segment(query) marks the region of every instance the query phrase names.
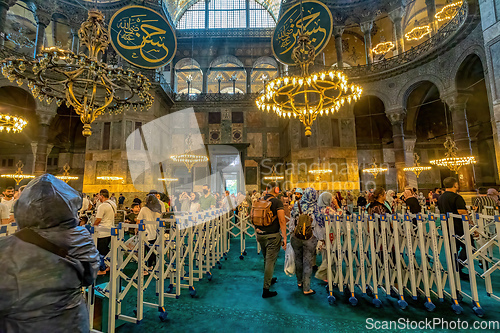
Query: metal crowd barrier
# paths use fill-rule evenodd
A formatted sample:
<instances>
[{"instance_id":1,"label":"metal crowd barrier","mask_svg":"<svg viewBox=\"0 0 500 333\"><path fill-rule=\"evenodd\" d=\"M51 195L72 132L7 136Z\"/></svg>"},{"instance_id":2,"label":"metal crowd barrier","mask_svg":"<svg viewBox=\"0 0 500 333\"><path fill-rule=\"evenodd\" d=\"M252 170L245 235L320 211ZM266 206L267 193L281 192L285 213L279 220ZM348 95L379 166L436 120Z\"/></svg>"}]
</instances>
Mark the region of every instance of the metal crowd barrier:
<instances>
[{"instance_id":1,"label":"metal crowd barrier","mask_svg":"<svg viewBox=\"0 0 500 333\"><path fill-rule=\"evenodd\" d=\"M3 237L8 236L14 234L17 230L17 223L13 222L12 223L1 225L0 226L0 237Z\"/></svg>"},{"instance_id":2,"label":"metal crowd barrier","mask_svg":"<svg viewBox=\"0 0 500 333\"><path fill-rule=\"evenodd\" d=\"M234 214L234 218L229 220L229 236L236 238L240 238L240 258L242 261L247 254L246 247L246 242L248 238L256 238L256 232L250 216L245 209L240 209L238 213ZM261 250L260 244L257 241L257 253L260 254Z\"/></svg>"},{"instance_id":3,"label":"metal crowd barrier","mask_svg":"<svg viewBox=\"0 0 500 333\"><path fill-rule=\"evenodd\" d=\"M349 295L349 301L353 306L358 303L357 292L374 297L372 303L377 307L382 306L381 296L390 295L398 299L398 305L402 310L409 306L404 297L410 297L415 300L422 296L426 299L424 305L429 312L437 308L432 299L438 298L440 302L448 299L454 312L460 314L463 310L459 302L465 298L471 301L473 310L480 318L485 313L479 302L478 281L484 281L487 296L500 302L500 297L493 292L492 276L500 267L500 237L500 215L475 214L470 222L468 215L440 214L407 214L375 215L362 214L326 216L326 244L328 267L328 300L330 304L335 303L334 288L338 289L340 293ZM453 218L458 218L463 222L464 235L460 236L455 233ZM467 269L469 286L461 282L459 270L463 267ZM465 244L466 259L461 261L457 250Z\"/></svg>"},{"instance_id":4,"label":"metal crowd barrier","mask_svg":"<svg viewBox=\"0 0 500 333\"><path fill-rule=\"evenodd\" d=\"M192 298L196 296L195 282L205 278L212 281L212 271L213 267L222 268L221 260L226 258L229 247L229 224L231 213L217 209L200 212L176 214L176 218L162 219L155 221L142 221L138 224L119 223L115 228L94 227L90 230L96 244L99 230L111 232L110 252L105 259L110 268L110 281L103 287L93 285L87 289L87 302L92 332L100 332L93 328L94 315L95 293L97 291L109 300L107 332L114 332L118 320L139 324L144 317L144 307L158 309L160 321L165 321L168 315L164 307L165 298L178 299L186 288ZM135 298L136 308L125 314L122 304L126 296ZM144 302L144 292L153 284L156 291L155 302ZM156 239L151 245L146 239L146 227L154 225L156 232ZM156 257L156 263L152 269L148 268L146 263L151 256ZM128 239L125 234L125 229L136 230L136 235ZM138 264L131 265L132 261Z\"/></svg>"}]
</instances>

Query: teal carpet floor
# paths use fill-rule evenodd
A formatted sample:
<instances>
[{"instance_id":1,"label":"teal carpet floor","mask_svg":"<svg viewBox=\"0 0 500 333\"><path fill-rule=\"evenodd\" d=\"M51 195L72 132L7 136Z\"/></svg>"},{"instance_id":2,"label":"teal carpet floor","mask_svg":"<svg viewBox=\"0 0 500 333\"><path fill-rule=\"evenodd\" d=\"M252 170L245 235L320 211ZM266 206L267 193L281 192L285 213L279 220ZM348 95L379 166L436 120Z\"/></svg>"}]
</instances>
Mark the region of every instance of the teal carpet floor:
<instances>
[{"instance_id":1,"label":"teal carpet floor","mask_svg":"<svg viewBox=\"0 0 500 333\"><path fill-rule=\"evenodd\" d=\"M261 299L263 276L263 257L257 254L255 240L248 241L247 254L243 260L239 259L239 241L234 239L227 260L222 262L222 269L213 269L213 281L204 280L194 283L198 294L192 299L186 289L179 299L166 299L165 306L168 313L168 321L161 322L155 309L145 308L143 322L136 324L125 323L116 330L120 333L129 332L271 332L368 332L366 318L381 321L397 321L401 318L415 321L436 318L449 321L458 320L467 321L470 328L475 321L500 321L500 303L486 296L483 282L479 281L481 305L486 313L483 318L478 318L473 312L469 301L465 300L461 304L464 309L463 314L457 315L452 311L450 302L433 299L436 308L434 312L428 312L424 307L423 296L416 301L406 296L409 306L402 311L394 298L382 296L383 307L375 308L371 302L372 298L355 291L359 302L356 307L350 305L347 298L335 290L336 304L330 306L327 300L327 293L323 282L313 278L312 288L316 290L316 295L306 296L297 288L295 277L287 277L283 272L284 251L280 252L275 271L278 283L271 288L278 292L278 296L268 299ZM124 313L132 314L135 298L125 299ZM145 301L155 301L154 286L150 286L145 296ZM430 332L422 329L396 330L377 330L381 332L397 331ZM497 272L494 287L500 292L500 272ZM462 332L474 330L446 330L440 329L434 331L445 332ZM468 282L463 282L464 289L468 290L469 286Z\"/></svg>"}]
</instances>

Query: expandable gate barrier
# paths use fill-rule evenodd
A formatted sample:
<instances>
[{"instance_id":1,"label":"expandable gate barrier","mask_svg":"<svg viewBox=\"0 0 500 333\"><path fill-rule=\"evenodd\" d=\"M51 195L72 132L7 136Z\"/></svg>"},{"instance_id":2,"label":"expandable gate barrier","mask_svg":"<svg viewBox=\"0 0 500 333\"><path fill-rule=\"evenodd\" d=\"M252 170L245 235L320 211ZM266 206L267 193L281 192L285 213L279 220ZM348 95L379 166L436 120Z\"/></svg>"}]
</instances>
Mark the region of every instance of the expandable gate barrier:
<instances>
[{"instance_id":1,"label":"expandable gate barrier","mask_svg":"<svg viewBox=\"0 0 500 333\"><path fill-rule=\"evenodd\" d=\"M182 289L187 289L192 298L197 294L193 283L205 277L210 281L212 277L211 269L215 267L222 268L221 259L226 258L230 242L228 231L231 214L220 209L193 213L177 214L176 218L166 219L157 219L157 221L142 221L138 224L131 224L121 223L115 228L93 227L90 231L97 245L98 231L111 232L111 240L110 251L105 260L110 266L110 279L105 288L100 288L94 285L88 288L87 295L87 301L92 331L97 332L93 327L95 296L95 290L109 299L108 318L108 332L114 332L117 320L135 323L139 323L143 318L143 310L144 306L158 309L160 320L164 321L168 315L163 305L165 298L180 298ZM136 297L136 308L130 314L125 314L122 308L122 303L127 295L134 297L134 293ZM156 302L144 302L144 292L151 284L155 284L156 294ZM147 227L155 229L156 239L150 242L146 240L146 231ZM125 236L125 229L136 230L136 236L127 240ZM148 268L146 263L151 256L157 260L153 267ZM137 266L128 265L132 262L136 262Z\"/></svg>"},{"instance_id":2,"label":"expandable gate barrier","mask_svg":"<svg viewBox=\"0 0 500 333\"><path fill-rule=\"evenodd\" d=\"M333 291L334 287L350 296L349 301L352 305L357 305L356 289L364 295L369 294L373 296L373 304L377 307L383 305L379 296L389 294L398 298L398 305L403 309L408 306L404 295L408 295L416 301L421 294L425 297L424 307L430 311L436 309L431 296L437 297L442 303L445 299L450 299L453 311L459 315L463 310L458 301L464 297L471 300L474 312L481 317L485 311L480 305L477 285L478 279L485 281L487 295L500 302L500 297L494 294L491 279L492 273L500 269L499 235L500 227L500 216L475 214L472 222L466 215L412 214L372 215L363 214L359 215L338 215L326 216L326 242L328 266L328 300L330 304L335 302ZM470 289L461 283L459 270L463 267L468 269ZM454 230L454 218L459 218L463 225L464 235L459 237ZM461 260L458 249L465 246L465 256ZM482 267L482 273L478 273L478 267Z\"/></svg>"},{"instance_id":3,"label":"expandable gate barrier","mask_svg":"<svg viewBox=\"0 0 500 333\"><path fill-rule=\"evenodd\" d=\"M242 261L247 254L246 247L246 242L248 238L256 238L256 234L254 225L252 223L250 215L247 213L246 209L240 209L237 215L236 213L233 218L229 220L229 229L228 231L230 236L235 238L240 237L240 258ZM262 251L260 245L257 241L257 252L258 254Z\"/></svg>"}]
</instances>

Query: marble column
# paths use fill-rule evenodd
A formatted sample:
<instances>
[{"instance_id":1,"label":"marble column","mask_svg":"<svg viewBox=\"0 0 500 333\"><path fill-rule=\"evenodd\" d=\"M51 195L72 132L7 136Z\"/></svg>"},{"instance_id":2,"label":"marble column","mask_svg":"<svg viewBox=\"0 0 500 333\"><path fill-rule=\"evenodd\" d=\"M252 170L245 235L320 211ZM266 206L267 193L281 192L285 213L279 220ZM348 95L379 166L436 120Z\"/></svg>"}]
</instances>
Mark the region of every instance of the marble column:
<instances>
[{"instance_id":1,"label":"marble column","mask_svg":"<svg viewBox=\"0 0 500 333\"><path fill-rule=\"evenodd\" d=\"M37 115L39 120L38 129L38 134L37 141L32 143L32 148L34 155L34 166L33 171L36 176L42 175L46 172L47 162L47 158L53 146L48 144L49 129L51 122L55 115L55 110L52 112L48 110L42 111L37 111Z\"/></svg>"},{"instance_id":2,"label":"marble column","mask_svg":"<svg viewBox=\"0 0 500 333\"><path fill-rule=\"evenodd\" d=\"M333 34L335 38L335 44L337 59L337 63L338 69L342 70L343 68L343 54L342 35L344 30L344 26L335 26L333 30Z\"/></svg>"},{"instance_id":3,"label":"marble column","mask_svg":"<svg viewBox=\"0 0 500 333\"><path fill-rule=\"evenodd\" d=\"M405 187L409 184L404 168L406 167L405 144L404 134L404 130L403 126L406 113L403 108L399 109L387 110L386 113L391 123L393 132L393 139L394 149L395 163L397 174L398 193L399 192L403 191Z\"/></svg>"},{"instance_id":4,"label":"marble column","mask_svg":"<svg viewBox=\"0 0 500 333\"><path fill-rule=\"evenodd\" d=\"M78 33L78 28L71 28L72 40L72 46L71 50L76 54L80 53L79 52L80 44Z\"/></svg>"},{"instance_id":5,"label":"marble column","mask_svg":"<svg viewBox=\"0 0 500 333\"><path fill-rule=\"evenodd\" d=\"M37 24L37 27L35 43L34 57L36 57L43 47L44 44L45 32L46 27L50 24L51 18L44 14L35 14L35 20Z\"/></svg>"},{"instance_id":6,"label":"marble column","mask_svg":"<svg viewBox=\"0 0 500 333\"><path fill-rule=\"evenodd\" d=\"M467 108L467 101L471 95L467 92L454 91L447 94L442 97L443 101L448 105L451 114L453 127L453 136L457 149L457 156L468 156L472 155L471 145L468 124L467 116L466 112ZM460 187L460 191L473 191L475 187L474 167L471 165L461 167L458 172L458 178Z\"/></svg>"},{"instance_id":7,"label":"marble column","mask_svg":"<svg viewBox=\"0 0 500 333\"><path fill-rule=\"evenodd\" d=\"M433 36L437 31L437 22L435 18L436 12L436 7L435 0L425 0L426 7L427 11L429 24L431 29L431 36Z\"/></svg>"},{"instance_id":8,"label":"marble column","mask_svg":"<svg viewBox=\"0 0 500 333\"><path fill-rule=\"evenodd\" d=\"M0 0L0 46L3 46L5 37L6 37L5 32L5 25L7 17L7 13L10 7L13 6L16 1L14 0Z\"/></svg>"},{"instance_id":9,"label":"marble column","mask_svg":"<svg viewBox=\"0 0 500 333\"><path fill-rule=\"evenodd\" d=\"M209 69L207 68L202 68L202 76L203 74L202 81L202 93L208 93L208 73Z\"/></svg>"},{"instance_id":10,"label":"marble column","mask_svg":"<svg viewBox=\"0 0 500 333\"><path fill-rule=\"evenodd\" d=\"M251 67L247 67L246 69L245 67L246 75L246 92L247 94L251 94L252 93L251 80L252 73L252 69Z\"/></svg>"},{"instance_id":11,"label":"marble column","mask_svg":"<svg viewBox=\"0 0 500 333\"><path fill-rule=\"evenodd\" d=\"M403 32L402 21L405 11L405 7L398 7L390 12L388 14L391 21L393 25L393 38L395 46L396 47L394 51L395 54L400 54L404 53L404 39Z\"/></svg>"},{"instance_id":12,"label":"marble column","mask_svg":"<svg viewBox=\"0 0 500 333\"><path fill-rule=\"evenodd\" d=\"M363 32L364 36L365 47L366 63L369 65L373 63L372 46L371 36L371 32L373 27L373 21L368 21L366 22L362 22L360 25L361 31Z\"/></svg>"},{"instance_id":13,"label":"marble column","mask_svg":"<svg viewBox=\"0 0 500 333\"><path fill-rule=\"evenodd\" d=\"M405 154L405 158L406 166L413 166L415 162L414 157L414 150L417 138L415 137L411 137L405 136L404 138ZM416 175L412 172L406 172L406 178L409 186L413 188L418 188L418 179Z\"/></svg>"}]
</instances>

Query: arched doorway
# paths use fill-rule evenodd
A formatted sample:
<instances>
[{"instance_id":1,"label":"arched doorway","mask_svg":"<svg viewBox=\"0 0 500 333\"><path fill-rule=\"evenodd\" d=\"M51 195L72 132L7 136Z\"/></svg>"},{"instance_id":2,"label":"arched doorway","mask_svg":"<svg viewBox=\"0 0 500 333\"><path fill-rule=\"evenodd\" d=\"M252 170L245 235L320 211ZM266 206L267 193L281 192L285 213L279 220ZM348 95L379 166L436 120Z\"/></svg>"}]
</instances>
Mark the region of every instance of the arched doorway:
<instances>
[{"instance_id":1,"label":"arched doorway","mask_svg":"<svg viewBox=\"0 0 500 333\"><path fill-rule=\"evenodd\" d=\"M357 149L360 177L360 189L363 190L374 188L377 186L381 186L389 188L395 187L396 180L395 171L391 170L386 174L378 174L375 178L372 174L363 172L362 170L370 167L374 161L378 166L382 165L389 166L390 161L387 152L393 148L392 141L393 134L391 124L385 113L385 107L383 101L376 96L366 95L354 104L354 111Z\"/></svg>"}]
</instances>

